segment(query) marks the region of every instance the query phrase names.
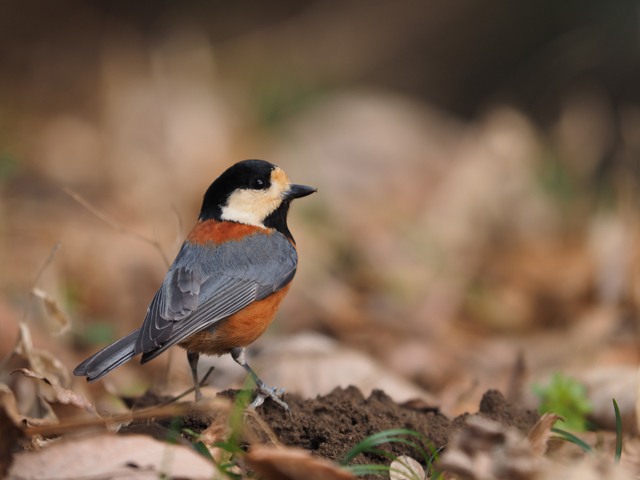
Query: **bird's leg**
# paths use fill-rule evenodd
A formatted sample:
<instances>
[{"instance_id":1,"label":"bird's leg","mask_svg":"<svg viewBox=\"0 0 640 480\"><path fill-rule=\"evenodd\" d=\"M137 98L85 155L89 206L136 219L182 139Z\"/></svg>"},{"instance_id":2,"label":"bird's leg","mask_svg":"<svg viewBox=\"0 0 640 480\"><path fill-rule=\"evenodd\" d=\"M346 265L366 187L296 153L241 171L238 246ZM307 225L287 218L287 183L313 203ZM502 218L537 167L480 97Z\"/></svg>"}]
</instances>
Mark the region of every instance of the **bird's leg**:
<instances>
[{"instance_id":1,"label":"bird's leg","mask_svg":"<svg viewBox=\"0 0 640 480\"><path fill-rule=\"evenodd\" d=\"M187 351L187 356L188 360L192 373L195 389L195 401L198 402L204 399L203 393L201 393L198 379L197 366L199 358L199 354L191 351Z\"/></svg>"},{"instance_id":2,"label":"bird's leg","mask_svg":"<svg viewBox=\"0 0 640 480\"><path fill-rule=\"evenodd\" d=\"M284 393L284 388L277 390L277 387L268 388L264 383L250 367L245 360L245 349L242 347L235 347L231 352L232 357L238 364L244 368L254 381L258 389L258 394L255 399L249 407L250 409L254 409L261 405L267 396L280 405L291 415L291 411L289 407L280 397L282 397Z\"/></svg>"}]
</instances>

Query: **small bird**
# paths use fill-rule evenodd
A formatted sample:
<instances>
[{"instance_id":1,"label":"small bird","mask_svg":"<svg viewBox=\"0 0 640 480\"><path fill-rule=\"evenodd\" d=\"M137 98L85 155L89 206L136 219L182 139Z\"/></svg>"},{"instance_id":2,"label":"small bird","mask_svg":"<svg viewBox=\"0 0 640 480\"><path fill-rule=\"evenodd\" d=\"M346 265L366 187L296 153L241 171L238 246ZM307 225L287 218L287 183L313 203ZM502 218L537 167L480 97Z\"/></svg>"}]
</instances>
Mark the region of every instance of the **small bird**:
<instances>
[{"instance_id":1,"label":"small bird","mask_svg":"<svg viewBox=\"0 0 640 480\"><path fill-rule=\"evenodd\" d=\"M187 237L148 309L142 327L101 350L80 364L73 372L75 376L85 376L90 384L141 353L141 363L145 364L173 346L178 345L186 350L195 385L196 402L203 398L198 381L197 366L200 355L221 355L230 353L233 359L248 372L258 386L258 395L251 407L258 407L268 396L290 412L288 405L280 399L284 391L266 387L245 361L245 348L263 334L272 321L290 287L297 269L297 252L295 242L287 226L287 215L292 201L318 191L311 187L292 184L283 170L273 164L260 160L244 160L230 167L213 182L205 193L198 221Z\"/></svg>"}]
</instances>

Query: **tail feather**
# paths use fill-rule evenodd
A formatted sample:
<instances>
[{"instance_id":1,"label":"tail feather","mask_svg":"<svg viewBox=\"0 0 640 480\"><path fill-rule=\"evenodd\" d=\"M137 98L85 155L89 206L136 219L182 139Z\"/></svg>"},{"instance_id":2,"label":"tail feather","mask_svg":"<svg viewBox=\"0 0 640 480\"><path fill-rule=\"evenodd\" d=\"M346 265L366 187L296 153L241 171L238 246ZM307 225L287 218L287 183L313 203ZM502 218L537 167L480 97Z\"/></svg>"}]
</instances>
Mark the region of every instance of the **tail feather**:
<instances>
[{"instance_id":1,"label":"tail feather","mask_svg":"<svg viewBox=\"0 0 640 480\"><path fill-rule=\"evenodd\" d=\"M75 368L73 372L74 376L86 376L87 382L92 383L98 380L108 373L121 365L135 356L135 344L139 331L139 329L111 344L87 359Z\"/></svg>"}]
</instances>

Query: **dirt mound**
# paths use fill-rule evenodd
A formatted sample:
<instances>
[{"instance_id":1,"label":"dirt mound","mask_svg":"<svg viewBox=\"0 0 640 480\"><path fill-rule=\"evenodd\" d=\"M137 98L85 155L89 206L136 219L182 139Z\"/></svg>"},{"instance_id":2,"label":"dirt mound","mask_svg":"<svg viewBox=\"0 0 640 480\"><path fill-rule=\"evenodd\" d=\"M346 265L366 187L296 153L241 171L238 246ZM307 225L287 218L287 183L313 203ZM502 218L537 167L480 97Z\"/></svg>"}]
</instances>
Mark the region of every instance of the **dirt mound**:
<instances>
[{"instance_id":1,"label":"dirt mound","mask_svg":"<svg viewBox=\"0 0 640 480\"><path fill-rule=\"evenodd\" d=\"M267 402L260 413L283 444L303 448L318 456L334 459L347 452L361 440L370 435L384 430L402 428L417 431L429 439L437 449L447 443L452 424L444 415L433 411L423 412L401 407L382 391L376 390L366 400L357 388L351 387L345 389L336 389L328 395L314 399L303 400L290 395L287 400L293 413L292 418L273 402ZM385 445L382 449L398 455L405 453L416 455L409 446L396 443ZM430 451L428 446L419 441L417 443L426 451ZM268 441L266 436L261 440Z\"/></svg>"},{"instance_id":2,"label":"dirt mound","mask_svg":"<svg viewBox=\"0 0 640 480\"><path fill-rule=\"evenodd\" d=\"M434 408L399 405L383 392L376 390L366 399L356 387L349 387L345 389L337 388L327 395L311 399L303 399L294 395L287 395L285 399L292 410L291 416L278 405L268 400L258 410L259 415L274 433L282 444L305 449L317 456L335 460L348 451L365 437L384 430L402 428L416 431L425 436L436 449L446 446L452 434L461 428L469 416L478 415L517 428L525 434L540 417L536 412L519 408L506 402L502 394L494 389L486 392L481 402L479 412L475 414L464 414L452 420L441 414ZM182 420L181 427L197 432L203 431L213 420L214 416L208 412L192 410ZM397 455L405 454L420 458L410 446L400 443L389 443L376 448ZM356 458L353 463L388 463L388 459L376 454L367 454ZM175 419L156 420L154 425L145 424L145 428L154 427L161 437ZM261 443L270 444L269 436L259 428L254 431ZM141 433L142 424L130 424L123 431ZM238 390L228 390L218 395L235 400ZM427 453L432 449L428 446L412 437Z\"/></svg>"}]
</instances>

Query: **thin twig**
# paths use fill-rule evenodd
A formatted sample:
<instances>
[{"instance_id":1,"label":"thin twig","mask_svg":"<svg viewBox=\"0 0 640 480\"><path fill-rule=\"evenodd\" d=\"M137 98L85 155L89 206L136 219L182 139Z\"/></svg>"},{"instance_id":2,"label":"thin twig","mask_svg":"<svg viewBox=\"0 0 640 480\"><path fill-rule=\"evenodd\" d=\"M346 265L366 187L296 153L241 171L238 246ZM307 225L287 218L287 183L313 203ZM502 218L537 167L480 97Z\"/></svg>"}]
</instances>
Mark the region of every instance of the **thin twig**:
<instances>
[{"instance_id":1,"label":"thin twig","mask_svg":"<svg viewBox=\"0 0 640 480\"><path fill-rule=\"evenodd\" d=\"M188 389L182 393L153 407L154 408L168 405L175 402L180 399L191 393L195 390L195 386ZM213 371L215 367L211 366L205 375L199 383L199 386L202 387L204 386L208 378Z\"/></svg>"},{"instance_id":2,"label":"thin twig","mask_svg":"<svg viewBox=\"0 0 640 480\"><path fill-rule=\"evenodd\" d=\"M47 436L69 432L76 432L80 429L96 427L102 427L109 425L128 422L134 420L158 417L168 417L180 414L187 410L187 404L175 404L170 406L156 407L135 412L117 415L108 418L98 417L87 418L81 416L77 417L73 417L63 423L59 423L22 428L25 434L30 436L38 434L43 436Z\"/></svg>"},{"instance_id":3,"label":"thin twig","mask_svg":"<svg viewBox=\"0 0 640 480\"><path fill-rule=\"evenodd\" d=\"M194 390L193 387L179 396L174 398L167 402L147 408L111 417L101 417L99 416L90 418L82 417L75 417L62 423L51 424L22 428L26 435L32 435L39 434L45 436L67 432L76 432L80 429L84 429L89 428L128 422L134 420L138 420L157 417L170 417L185 413L190 407L191 403L179 403L171 405L169 402L174 402L178 399ZM211 367L200 383L200 387L204 385L213 369L213 367ZM222 402L218 399L212 399L213 402Z\"/></svg>"},{"instance_id":4,"label":"thin twig","mask_svg":"<svg viewBox=\"0 0 640 480\"><path fill-rule=\"evenodd\" d=\"M138 234L119 222L111 218L90 204L86 199L76 192L65 186L62 190L66 193L95 216L118 232L149 244L155 248L160 254L168 269L170 265L170 263L163 250L160 244L157 240L151 239Z\"/></svg>"},{"instance_id":5,"label":"thin twig","mask_svg":"<svg viewBox=\"0 0 640 480\"><path fill-rule=\"evenodd\" d=\"M184 237L183 230L183 226L181 217L175 205L174 204L170 204L171 209L175 216L176 220L176 238L175 243L176 241L176 246L180 246L182 242Z\"/></svg>"},{"instance_id":6,"label":"thin twig","mask_svg":"<svg viewBox=\"0 0 640 480\"><path fill-rule=\"evenodd\" d=\"M34 290L37 286L42 275L46 269L51 263L55 255L61 246L61 242L59 240L54 246L44 264L42 265L35 278L32 286L29 292L26 306L23 315L21 322L25 323L27 319L30 306L34 297Z\"/></svg>"},{"instance_id":7,"label":"thin twig","mask_svg":"<svg viewBox=\"0 0 640 480\"><path fill-rule=\"evenodd\" d=\"M20 329L14 347L11 351L0 363L0 372L4 370L5 368L13 358L17 351L19 346L23 339L22 329L25 328L26 322L28 318L30 307L34 297L34 290L37 286L43 273L51 263L55 255L61 246L61 242L59 240L54 246L46 260L39 270L29 291L23 315L20 321Z\"/></svg>"}]
</instances>

